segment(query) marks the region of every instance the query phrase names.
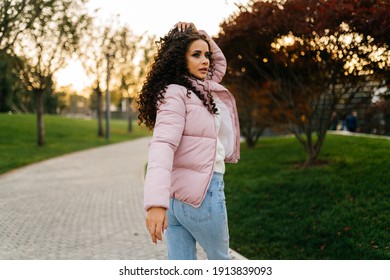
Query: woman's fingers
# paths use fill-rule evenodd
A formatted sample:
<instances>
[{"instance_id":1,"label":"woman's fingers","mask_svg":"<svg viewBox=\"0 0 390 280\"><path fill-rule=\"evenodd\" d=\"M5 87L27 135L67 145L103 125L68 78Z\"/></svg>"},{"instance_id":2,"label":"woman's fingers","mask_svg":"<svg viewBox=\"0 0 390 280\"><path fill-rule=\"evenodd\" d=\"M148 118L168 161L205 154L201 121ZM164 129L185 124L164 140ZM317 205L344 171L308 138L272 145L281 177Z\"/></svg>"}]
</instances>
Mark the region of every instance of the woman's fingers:
<instances>
[{"instance_id":1,"label":"woman's fingers","mask_svg":"<svg viewBox=\"0 0 390 280\"><path fill-rule=\"evenodd\" d=\"M165 217L163 228L163 233L164 233L168 226L168 219L166 214Z\"/></svg>"},{"instance_id":2,"label":"woman's fingers","mask_svg":"<svg viewBox=\"0 0 390 280\"><path fill-rule=\"evenodd\" d=\"M184 31L188 29L192 29L193 31L197 31L197 30L194 24L190 22L179 22L175 24L175 27L178 28L179 31Z\"/></svg>"},{"instance_id":3,"label":"woman's fingers","mask_svg":"<svg viewBox=\"0 0 390 280\"><path fill-rule=\"evenodd\" d=\"M163 234L168 226L167 216L166 213L165 213L163 222L156 225L156 230L155 235L157 239L158 240L162 241Z\"/></svg>"},{"instance_id":4,"label":"woman's fingers","mask_svg":"<svg viewBox=\"0 0 390 280\"><path fill-rule=\"evenodd\" d=\"M157 224L155 234L156 239L162 241L162 235L163 225L164 224L161 223Z\"/></svg>"},{"instance_id":5,"label":"woman's fingers","mask_svg":"<svg viewBox=\"0 0 390 280\"><path fill-rule=\"evenodd\" d=\"M148 210L146 220L146 226L151 236L152 242L157 245L157 240L163 241L162 240L162 235L165 225L167 219L166 216L166 209L164 208L156 207Z\"/></svg>"},{"instance_id":6,"label":"woman's fingers","mask_svg":"<svg viewBox=\"0 0 390 280\"><path fill-rule=\"evenodd\" d=\"M157 228L154 226L152 226L148 228L149 232L151 236L152 242L155 244L157 244L156 231L155 229Z\"/></svg>"}]
</instances>

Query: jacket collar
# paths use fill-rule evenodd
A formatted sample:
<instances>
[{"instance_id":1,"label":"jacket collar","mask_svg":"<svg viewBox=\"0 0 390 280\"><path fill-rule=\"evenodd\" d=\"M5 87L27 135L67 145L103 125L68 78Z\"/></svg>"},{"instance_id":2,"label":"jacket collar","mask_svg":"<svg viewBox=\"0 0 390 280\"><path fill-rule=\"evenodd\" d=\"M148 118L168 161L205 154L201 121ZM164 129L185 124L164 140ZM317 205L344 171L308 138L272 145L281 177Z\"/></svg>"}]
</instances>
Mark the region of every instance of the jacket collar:
<instances>
[{"instance_id":1,"label":"jacket collar","mask_svg":"<svg viewBox=\"0 0 390 280\"><path fill-rule=\"evenodd\" d=\"M217 91L226 90L223 86L217 83L212 80L207 79L203 80L198 79L194 77L188 77L188 79L197 90L201 92L207 92L212 93L210 92Z\"/></svg>"}]
</instances>

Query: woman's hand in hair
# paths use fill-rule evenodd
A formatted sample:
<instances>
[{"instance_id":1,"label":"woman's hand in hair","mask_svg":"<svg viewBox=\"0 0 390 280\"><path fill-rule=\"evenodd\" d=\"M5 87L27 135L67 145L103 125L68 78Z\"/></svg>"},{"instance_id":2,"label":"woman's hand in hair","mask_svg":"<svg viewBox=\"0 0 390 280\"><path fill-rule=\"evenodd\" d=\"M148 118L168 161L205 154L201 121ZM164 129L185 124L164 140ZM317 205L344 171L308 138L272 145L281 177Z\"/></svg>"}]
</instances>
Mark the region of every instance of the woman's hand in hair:
<instances>
[{"instance_id":1,"label":"woman's hand in hair","mask_svg":"<svg viewBox=\"0 0 390 280\"><path fill-rule=\"evenodd\" d=\"M179 31L184 31L190 29L192 29L192 31L197 32L197 29L193 23L189 22L180 22L176 23L174 27L177 28L178 28Z\"/></svg>"}]
</instances>

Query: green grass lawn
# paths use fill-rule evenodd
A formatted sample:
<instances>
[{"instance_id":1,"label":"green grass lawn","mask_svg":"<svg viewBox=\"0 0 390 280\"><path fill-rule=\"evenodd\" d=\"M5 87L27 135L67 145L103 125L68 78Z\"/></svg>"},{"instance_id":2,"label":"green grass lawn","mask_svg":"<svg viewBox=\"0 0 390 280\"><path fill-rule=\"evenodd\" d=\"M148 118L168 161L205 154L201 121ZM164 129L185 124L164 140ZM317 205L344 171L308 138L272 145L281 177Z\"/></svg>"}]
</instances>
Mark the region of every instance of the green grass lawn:
<instances>
[{"instance_id":1,"label":"green grass lawn","mask_svg":"<svg viewBox=\"0 0 390 280\"><path fill-rule=\"evenodd\" d=\"M133 132L127 133L127 122L124 120L110 120L111 128L110 141L97 136L97 120L74 119L56 115L44 115L45 125L46 144L42 147L37 146L36 115L12 114L14 115L0 114L0 174L15 168L52 157L72 152L94 147L133 139L139 137L149 135L149 132L145 128L141 128L135 124L133 126Z\"/></svg>"},{"instance_id":2,"label":"green grass lawn","mask_svg":"<svg viewBox=\"0 0 390 280\"><path fill-rule=\"evenodd\" d=\"M225 178L227 203L229 215L229 227L231 238L231 247L250 259L333 259L390 259L390 140L328 135L321 153L320 159L329 163L304 170L297 168L299 162L303 161L305 157L303 149L295 138L262 138L255 149L249 150L243 146L240 162L236 165L228 165Z\"/></svg>"}]
</instances>

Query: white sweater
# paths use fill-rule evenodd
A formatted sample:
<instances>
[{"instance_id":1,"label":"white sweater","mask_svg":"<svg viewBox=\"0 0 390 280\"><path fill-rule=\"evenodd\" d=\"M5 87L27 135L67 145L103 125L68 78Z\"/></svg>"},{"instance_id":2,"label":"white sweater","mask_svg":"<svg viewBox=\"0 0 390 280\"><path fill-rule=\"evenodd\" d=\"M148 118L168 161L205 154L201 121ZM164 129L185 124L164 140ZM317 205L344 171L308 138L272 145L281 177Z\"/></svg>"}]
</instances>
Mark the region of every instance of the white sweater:
<instances>
[{"instance_id":1,"label":"white sweater","mask_svg":"<svg viewBox=\"0 0 390 280\"><path fill-rule=\"evenodd\" d=\"M214 101L216 102L217 110L218 108L218 113L214 115L215 117L215 121L216 129L218 134L217 141L216 150L216 154L214 170L216 172L224 174L225 172L225 165L224 161L225 157L225 149L222 143L221 143L219 135L222 124L221 111L219 106L217 105L221 102L218 97L214 96Z\"/></svg>"}]
</instances>

